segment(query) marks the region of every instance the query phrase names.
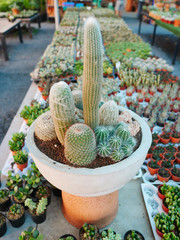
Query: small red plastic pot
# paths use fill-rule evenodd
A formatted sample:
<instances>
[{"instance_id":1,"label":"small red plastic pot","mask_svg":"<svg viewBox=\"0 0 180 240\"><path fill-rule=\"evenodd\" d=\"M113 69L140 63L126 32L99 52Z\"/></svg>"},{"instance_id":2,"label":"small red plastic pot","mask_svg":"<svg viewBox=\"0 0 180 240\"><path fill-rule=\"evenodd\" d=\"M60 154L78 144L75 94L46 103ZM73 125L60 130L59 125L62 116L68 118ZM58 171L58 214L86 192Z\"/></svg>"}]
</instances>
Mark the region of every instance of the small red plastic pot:
<instances>
[{"instance_id":1,"label":"small red plastic pot","mask_svg":"<svg viewBox=\"0 0 180 240\"><path fill-rule=\"evenodd\" d=\"M162 208L167 214L169 211L169 210L165 203L165 199L163 199L162 204Z\"/></svg>"},{"instance_id":2,"label":"small red plastic pot","mask_svg":"<svg viewBox=\"0 0 180 240\"><path fill-rule=\"evenodd\" d=\"M148 162L147 165L149 171L151 175L153 175L157 173L159 169L159 167L157 168L153 168L149 166L149 164L152 160Z\"/></svg>"},{"instance_id":3,"label":"small red plastic pot","mask_svg":"<svg viewBox=\"0 0 180 240\"><path fill-rule=\"evenodd\" d=\"M170 140L170 137L169 139L165 139L161 137L161 134L160 136L160 142L164 144L168 144Z\"/></svg>"},{"instance_id":4,"label":"small red plastic pot","mask_svg":"<svg viewBox=\"0 0 180 240\"><path fill-rule=\"evenodd\" d=\"M162 184L158 186L158 194L159 198L163 200L164 198L165 200L165 194L164 196L161 192L161 188L163 185Z\"/></svg>"},{"instance_id":5,"label":"small red plastic pot","mask_svg":"<svg viewBox=\"0 0 180 240\"><path fill-rule=\"evenodd\" d=\"M41 93L44 89L43 87L38 87L38 89Z\"/></svg>"},{"instance_id":6,"label":"small red plastic pot","mask_svg":"<svg viewBox=\"0 0 180 240\"><path fill-rule=\"evenodd\" d=\"M23 164L17 164L16 162L17 167L20 171L24 171L22 170L27 167L28 162L27 162Z\"/></svg>"},{"instance_id":7,"label":"small red plastic pot","mask_svg":"<svg viewBox=\"0 0 180 240\"><path fill-rule=\"evenodd\" d=\"M42 94L42 98L46 101L48 97L48 94L47 96L43 95Z\"/></svg>"},{"instance_id":8,"label":"small red plastic pot","mask_svg":"<svg viewBox=\"0 0 180 240\"><path fill-rule=\"evenodd\" d=\"M159 174L157 171L157 177L159 181L164 182L162 181L168 182L171 177L171 173L169 171L169 177L163 177L160 175Z\"/></svg>"},{"instance_id":9,"label":"small red plastic pot","mask_svg":"<svg viewBox=\"0 0 180 240\"><path fill-rule=\"evenodd\" d=\"M162 238L163 237L163 233L159 230L156 228L156 231L158 235Z\"/></svg>"},{"instance_id":10,"label":"small red plastic pot","mask_svg":"<svg viewBox=\"0 0 180 240\"><path fill-rule=\"evenodd\" d=\"M179 143L180 141L180 136L179 138L175 138L171 136L170 137L170 141L173 143Z\"/></svg>"}]
</instances>

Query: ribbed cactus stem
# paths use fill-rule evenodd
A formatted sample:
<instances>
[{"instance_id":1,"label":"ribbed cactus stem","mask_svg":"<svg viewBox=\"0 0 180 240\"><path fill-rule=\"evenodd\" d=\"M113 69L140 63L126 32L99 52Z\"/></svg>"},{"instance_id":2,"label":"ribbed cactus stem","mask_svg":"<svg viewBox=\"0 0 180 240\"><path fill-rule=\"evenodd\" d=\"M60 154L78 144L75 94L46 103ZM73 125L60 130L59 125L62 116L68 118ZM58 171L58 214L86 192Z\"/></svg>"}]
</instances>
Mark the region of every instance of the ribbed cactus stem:
<instances>
[{"instance_id":1,"label":"ribbed cactus stem","mask_svg":"<svg viewBox=\"0 0 180 240\"><path fill-rule=\"evenodd\" d=\"M100 30L99 25L95 19L96 18L89 17L85 25L84 42L84 56L83 79L83 101L84 119L85 123L93 129L99 125L99 104L101 97L101 87L103 75L102 54L102 38Z\"/></svg>"},{"instance_id":2,"label":"ribbed cactus stem","mask_svg":"<svg viewBox=\"0 0 180 240\"><path fill-rule=\"evenodd\" d=\"M92 129L88 126L82 123L76 123L71 126L67 131L65 137L65 145L64 143L65 149L65 156L69 162L76 165L83 166L87 165L93 161L95 159L96 155L96 142L95 135Z\"/></svg>"},{"instance_id":3,"label":"ribbed cactus stem","mask_svg":"<svg viewBox=\"0 0 180 240\"><path fill-rule=\"evenodd\" d=\"M61 144L64 145L64 139L66 130L73 124L75 123L75 108L73 99L71 91L68 85L64 82L59 82L57 83L56 83L51 87L49 100L51 115L53 119L54 124L57 137Z\"/></svg>"},{"instance_id":4,"label":"ribbed cactus stem","mask_svg":"<svg viewBox=\"0 0 180 240\"><path fill-rule=\"evenodd\" d=\"M75 106L79 109L82 110L83 110L82 95L82 91L77 89L78 90L73 90L72 93L74 101Z\"/></svg>"},{"instance_id":5,"label":"ribbed cactus stem","mask_svg":"<svg viewBox=\"0 0 180 240\"><path fill-rule=\"evenodd\" d=\"M114 126L118 124L119 110L117 105L112 99L111 101L107 101L107 102L103 104L99 110L99 113L100 125L106 126L110 125L114 125Z\"/></svg>"}]
</instances>

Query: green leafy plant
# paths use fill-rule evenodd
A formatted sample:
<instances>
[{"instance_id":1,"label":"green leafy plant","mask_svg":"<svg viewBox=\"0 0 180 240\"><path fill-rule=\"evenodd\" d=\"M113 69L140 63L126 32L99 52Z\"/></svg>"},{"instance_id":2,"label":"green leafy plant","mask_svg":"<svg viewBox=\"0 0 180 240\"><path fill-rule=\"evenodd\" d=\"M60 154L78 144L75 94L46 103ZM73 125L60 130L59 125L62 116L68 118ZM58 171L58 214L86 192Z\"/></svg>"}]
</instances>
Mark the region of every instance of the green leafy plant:
<instances>
[{"instance_id":1,"label":"green leafy plant","mask_svg":"<svg viewBox=\"0 0 180 240\"><path fill-rule=\"evenodd\" d=\"M9 197L9 191L6 189L0 189L0 203L2 203L6 201L7 201L7 200Z\"/></svg>"},{"instance_id":2,"label":"green leafy plant","mask_svg":"<svg viewBox=\"0 0 180 240\"><path fill-rule=\"evenodd\" d=\"M19 240L29 240L27 239L32 240L43 240L44 238L43 234L40 234L38 230L35 228L31 227L30 226L27 230L22 232L21 235L20 237L19 235Z\"/></svg>"},{"instance_id":3,"label":"green leafy plant","mask_svg":"<svg viewBox=\"0 0 180 240\"><path fill-rule=\"evenodd\" d=\"M142 237L134 230L132 230L128 235L126 238L128 240L142 240Z\"/></svg>"},{"instance_id":4,"label":"green leafy plant","mask_svg":"<svg viewBox=\"0 0 180 240\"><path fill-rule=\"evenodd\" d=\"M25 134L22 132L18 133L13 134L13 136L11 140L9 142L10 150L14 151L18 151L22 149L24 142L25 138Z\"/></svg>"},{"instance_id":5,"label":"green leafy plant","mask_svg":"<svg viewBox=\"0 0 180 240\"><path fill-rule=\"evenodd\" d=\"M44 185L40 186L39 186L36 192L36 197L39 199L43 198L42 197L46 198L50 196L51 194L50 188L47 186L42 186Z\"/></svg>"},{"instance_id":6,"label":"green leafy plant","mask_svg":"<svg viewBox=\"0 0 180 240\"><path fill-rule=\"evenodd\" d=\"M10 219L17 219L19 218L24 214L25 210L23 206L19 204L13 204L9 209L7 213L7 218Z\"/></svg>"},{"instance_id":7,"label":"green leafy plant","mask_svg":"<svg viewBox=\"0 0 180 240\"><path fill-rule=\"evenodd\" d=\"M175 228L175 226L171 220L170 216L169 215L165 215L163 212L162 214L158 213L154 218L156 228L161 232L164 233L168 233L174 230Z\"/></svg>"},{"instance_id":8,"label":"green leafy plant","mask_svg":"<svg viewBox=\"0 0 180 240\"><path fill-rule=\"evenodd\" d=\"M110 228L101 232L101 236L102 240L121 240L122 239L121 235L116 233Z\"/></svg>"},{"instance_id":9,"label":"green leafy plant","mask_svg":"<svg viewBox=\"0 0 180 240\"><path fill-rule=\"evenodd\" d=\"M15 186L20 186L18 187L22 186L22 179L19 174L13 175L11 171L8 171L8 177L6 183L6 187L10 189L11 190L13 190Z\"/></svg>"},{"instance_id":10,"label":"green leafy plant","mask_svg":"<svg viewBox=\"0 0 180 240\"><path fill-rule=\"evenodd\" d=\"M14 162L18 164L23 164L27 162L28 160L28 154L25 150L23 151L17 151L13 157L14 158Z\"/></svg>"},{"instance_id":11,"label":"green leafy plant","mask_svg":"<svg viewBox=\"0 0 180 240\"><path fill-rule=\"evenodd\" d=\"M23 178L28 186L30 187L28 188L32 188L34 189L38 188L38 186L42 185L42 177L37 175L32 171L28 170L27 173L26 177L24 174L23 177Z\"/></svg>"},{"instance_id":12,"label":"green leafy plant","mask_svg":"<svg viewBox=\"0 0 180 240\"><path fill-rule=\"evenodd\" d=\"M98 230L96 226L92 224L89 224L85 223L82 228L83 230L83 238L87 239L91 239L95 240L93 239L98 239L98 234L99 236Z\"/></svg>"},{"instance_id":13,"label":"green leafy plant","mask_svg":"<svg viewBox=\"0 0 180 240\"><path fill-rule=\"evenodd\" d=\"M10 195L14 197L15 200L19 203L24 202L27 197L33 192L33 189L31 189L26 185L24 188L20 187L18 189L17 185L14 189L14 191L10 191Z\"/></svg>"}]
</instances>

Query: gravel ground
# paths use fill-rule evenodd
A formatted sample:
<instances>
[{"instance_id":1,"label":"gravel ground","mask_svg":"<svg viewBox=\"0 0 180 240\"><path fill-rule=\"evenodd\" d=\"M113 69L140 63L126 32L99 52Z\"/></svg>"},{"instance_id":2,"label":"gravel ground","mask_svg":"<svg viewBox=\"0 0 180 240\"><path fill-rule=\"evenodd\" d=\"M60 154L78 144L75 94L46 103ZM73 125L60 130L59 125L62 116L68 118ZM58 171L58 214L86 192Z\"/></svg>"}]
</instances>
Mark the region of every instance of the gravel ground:
<instances>
[{"instance_id":1,"label":"gravel ground","mask_svg":"<svg viewBox=\"0 0 180 240\"><path fill-rule=\"evenodd\" d=\"M19 39L16 32L8 35L7 40L8 51L10 59L9 61L5 62L3 56L2 50L0 44L0 144L7 131L9 126L21 103L31 83L29 73L33 70L39 59L42 55L47 46L51 41L54 31L54 23L42 23L42 28L37 30L37 24L32 24L36 29L33 39L29 39L27 32L23 31L23 35L24 43L22 44L19 43ZM157 27L157 33L155 43L152 49L153 54L163 58L170 64L171 64L172 59L174 52L176 40L177 39L174 35L160 27ZM138 29L138 25L139 21L136 18L136 13L123 13L123 17L133 32L137 33ZM151 43L151 41L153 30L153 26L143 23L141 30L141 36L145 42ZM180 77L180 50L176 62L175 69L174 73Z\"/></svg>"},{"instance_id":2,"label":"gravel ground","mask_svg":"<svg viewBox=\"0 0 180 240\"><path fill-rule=\"evenodd\" d=\"M31 83L29 74L35 67L39 59L42 55L48 44L51 42L54 31L54 23L41 23L41 29L38 29L37 24L32 24L33 28L35 28L33 39L29 39L27 32L23 28L23 37L24 43L20 44L17 32L13 32L7 36L6 40L8 49L8 52L10 60L5 62L1 46L0 44L0 143L1 143L9 127L11 122L19 107Z\"/></svg>"}]
</instances>

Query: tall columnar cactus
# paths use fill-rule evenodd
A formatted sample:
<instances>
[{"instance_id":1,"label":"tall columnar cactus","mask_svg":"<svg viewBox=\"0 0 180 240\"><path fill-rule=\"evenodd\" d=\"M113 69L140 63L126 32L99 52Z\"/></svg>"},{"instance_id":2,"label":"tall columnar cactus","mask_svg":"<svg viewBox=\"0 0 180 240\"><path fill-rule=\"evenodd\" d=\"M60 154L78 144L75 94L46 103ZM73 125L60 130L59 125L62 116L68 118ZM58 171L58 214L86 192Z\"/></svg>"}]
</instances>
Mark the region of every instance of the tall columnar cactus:
<instances>
[{"instance_id":1,"label":"tall columnar cactus","mask_svg":"<svg viewBox=\"0 0 180 240\"><path fill-rule=\"evenodd\" d=\"M35 126L35 134L37 137L43 141L49 141L55 139L56 139L56 135L54 126L53 119L52 119L50 111L46 111L48 112L41 114L36 121Z\"/></svg>"},{"instance_id":2,"label":"tall columnar cactus","mask_svg":"<svg viewBox=\"0 0 180 240\"><path fill-rule=\"evenodd\" d=\"M93 129L99 125L99 104L101 96L101 88L103 75L102 56L102 38L99 26L95 18L90 17L87 21L85 26L84 43L84 56L83 79L83 103L84 117L85 123Z\"/></svg>"},{"instance_id":3,"label":"tall columnar cactus","mask_svg":"<svg viewBox=\"0 0 180 240\"><path fill-rule=\"evenodd\" d=\"M65 145L64 143L65 148L64 153L65 151L65 156L69 162L76 165L83 166L87 165L93 161L95 159L96 155L96 142L95 135L93 131L90 127L85 124L81 123L76 123L71 126L67 131L65 137Z\"/></svg>"},{"instance_id":4,"label":"tall columnar cactus","mask_svg":"<svg viewBox=\"0 0 180 240\"><path fill-rule=\"evenodd\" d=\"M75 90L73 90L72 93L74 101L75 106L79 109L82 110L83 110L82 95L82 91L77 89Z\"/></svg>"},{"instance_id":5,"label":"tall columnar cactus","mask_svg":"<svg viewBox=\"0 0 180 240\"><path fill-rule=\"evenodd\" d=\"M106 126L109 125L116 125L118 124L119 110L117 104L112 100L110 101L109 101L103 104L99 110L99 113L100 125Z\"/></svg>"},{"instance_id":6,"label":"tall columnar cactus","mask_svg":"<svg viewBox=\"0 0 180 240\"><path fill-rule=\"evenodd\" d=\"M55 128L56 134L58 138L62 145L64 145L64 139L66 130L73 124L75 123L75 108L73 99L71 91L68 85L64 82L60 82L56 83L51 87L49 100L51 115L52 116Z\"/></svg>"}]
</instances>

